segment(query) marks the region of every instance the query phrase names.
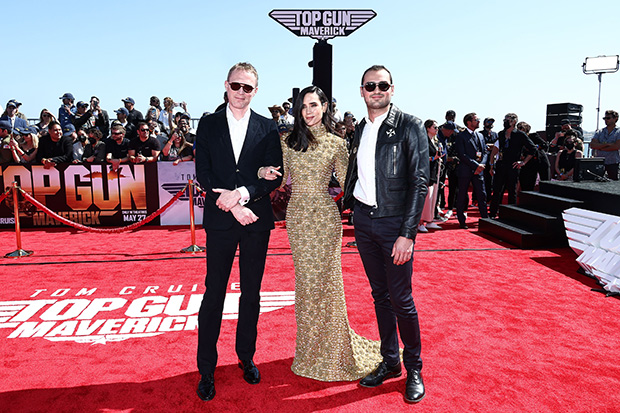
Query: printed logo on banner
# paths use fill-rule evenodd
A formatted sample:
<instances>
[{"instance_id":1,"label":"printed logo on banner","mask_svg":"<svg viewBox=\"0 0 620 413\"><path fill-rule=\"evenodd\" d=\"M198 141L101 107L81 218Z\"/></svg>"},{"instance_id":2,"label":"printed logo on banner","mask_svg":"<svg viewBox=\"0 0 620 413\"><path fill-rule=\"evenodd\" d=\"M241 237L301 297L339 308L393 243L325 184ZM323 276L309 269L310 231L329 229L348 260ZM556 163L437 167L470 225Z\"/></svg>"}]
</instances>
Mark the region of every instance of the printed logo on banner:
<instances>
[{"instance_id":1,"label":"printed logo on banner","mask_svg":"<svg viewBox=\"0 0 620 413\"><path fill-rule=\"evenodd\" d=\"M130 339L151 337L176 331L192 331L198 328L198 315L203 295L195 292L199 289L197 284L192 286L171 285L163 295L160 286L148 286L141 288L134 286L126 286L120 289L116 297L96 297L97 288L67 288L50 291L43 289L35 290L27 300L7 301L0 302L0 331L8 331L6 339L41 338L55 342L63 342L70 341L78 343L103 344ZM278 291L274 292L261 292L261 313L272 312L294 304L294 291ZM238 319L240 292L228 292L225 299L223 319ZM233 283L232 287L233 291L238 290L238 284ZM135 298L130 297L142 293L141 297Z\"/></svg>"},{"instance_id":2,"label":"printed logo on banner","mask_svg":"<svg viewBox=\"0 0 620 413\"><path fill-rule=\"evenodd\" d=\"M175 195L187 185L190 179L196 183L195 166L193 162L185 162L174 165L170 162L159 162L157 166L158 167L159 187L159 207L161 208ZM160 225L189 225L190 221L189 216L189 190L186 190L181 196L176 203L172 204L167 210L162 213L160 220ZM201 192L198 191L195 186L192 186L195 220L196 225L202 225L204 203L205 199Z\"/></svg>"},{"instance_id":3,"label":"printed logo on banner","mask_svg":"<svg viewBox=\"0 0 620 413\"><path fill-rule=\"evenodd\" d=\"M326 40L338 37L347 36L375 17L376 13L372 10L272 10L268 15L293 33L300 37L309 37L319 40Z\"/></svg>"}]
</instances>

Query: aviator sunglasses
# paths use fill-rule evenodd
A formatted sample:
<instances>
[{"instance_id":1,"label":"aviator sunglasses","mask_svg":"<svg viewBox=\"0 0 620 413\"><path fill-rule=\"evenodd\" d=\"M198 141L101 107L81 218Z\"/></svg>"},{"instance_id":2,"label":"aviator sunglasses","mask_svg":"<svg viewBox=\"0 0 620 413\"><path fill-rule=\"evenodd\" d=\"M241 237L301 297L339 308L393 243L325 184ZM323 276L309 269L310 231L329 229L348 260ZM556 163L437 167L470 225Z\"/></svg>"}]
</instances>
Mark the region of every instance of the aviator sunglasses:
<instances>
[{"instance_id":1,"label":"aviator sunglasses","mask_svg":"<svg viewBox=\"0 0 620 413\"><path fill-rule=\"evenodd\" d=\"M372 82L367 82L363 85L364 89L368 92L372 92L378 87L380 91L384 92L388 90L391 86L388 82L382 81L378 83Z\"/></svg>"},{"instance_id":2,"label":"aviator sunglasses","mask_svg":"<svg viewBox=\"0 0 620 413\"><path fill-rule=\"evenodd\" d=\"M229 82L229 84L230 88L234 91L238 91L242 86L244 92L249 94L250 93L254 90L253 86L237 82Z\"/></svg>"}]
</instances>

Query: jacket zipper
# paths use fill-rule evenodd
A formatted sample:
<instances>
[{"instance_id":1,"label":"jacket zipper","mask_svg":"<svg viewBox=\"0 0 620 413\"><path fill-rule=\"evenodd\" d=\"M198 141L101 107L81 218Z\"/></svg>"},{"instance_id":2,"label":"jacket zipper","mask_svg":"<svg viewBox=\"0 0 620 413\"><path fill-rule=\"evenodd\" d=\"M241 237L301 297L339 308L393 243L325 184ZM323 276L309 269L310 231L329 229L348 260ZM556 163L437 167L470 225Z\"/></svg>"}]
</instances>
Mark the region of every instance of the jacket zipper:
<instances>
[{"instance_id":1,"label":"jacket zipper","mask_svg":"<svg viewBox=\"0 0 620 413\"><path fill-rule=\"evenodd\" d=\"M393 146L393 175L396 175L396 161L397 147L395 146Z\"/></svg>"}]
</instances>

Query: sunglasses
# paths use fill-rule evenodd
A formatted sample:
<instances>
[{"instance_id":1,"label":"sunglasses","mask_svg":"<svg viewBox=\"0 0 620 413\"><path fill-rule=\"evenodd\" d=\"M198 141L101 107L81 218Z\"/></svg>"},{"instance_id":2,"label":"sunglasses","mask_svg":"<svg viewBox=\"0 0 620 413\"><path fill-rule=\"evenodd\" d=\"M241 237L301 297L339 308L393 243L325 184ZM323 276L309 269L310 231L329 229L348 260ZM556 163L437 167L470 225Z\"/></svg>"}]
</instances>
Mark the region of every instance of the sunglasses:
<instances>
[{"instance_id":1,"label":"sunglasses","mask_svg":"<svg viewBox=\"0 0 620 413\"><path fill-rule=\"evenodd\" d=\"M378 83L372 82L367 82L363 85L364 89L368 92L372 92L378 87L380 91L384 92L388 90L391 86L388 82L382 81Z\"/></svg>"},{"instance_id":2,"label":"sunglasses","mask_svg":"<svg viewBox=\"0 0 620 413\"><path fill-rule=\"evenodd\" d=\"M615 118L610 116L606 116L601 119L608 120L615 119Z\"/></svg>"},{"instance_id":3,"label":"sunglasses","mask_svg":"<svg viewBox=\"0 0 620 413\"><path fill-rule=\"evenodd\" d=\"M149 132L150 129L146 128L145 130L144 128L139 130L142 132Z\"/></svg>"},{"instance_id":4,"label":"sunglasses","mask_svg":"<svg viewBox=\"0 0 620 413\"><path fill-rule=\"evenodd\" d=\"M112 132L111 134L116 136L124 134L121 132Z\"/></svg>"},{"instance_id":5,"label":"sunglasses","mask_svg":"<svg viewBox=\"0 0 620 413\"><path fill-rule=\"evenodd\" d=\"M244 92L249 94L250 93L254 90L254 87L250 85L237 82L229 82L229 84L230 88L234 91L238 91L242 87Z\"/></svg>"}]
</instances>

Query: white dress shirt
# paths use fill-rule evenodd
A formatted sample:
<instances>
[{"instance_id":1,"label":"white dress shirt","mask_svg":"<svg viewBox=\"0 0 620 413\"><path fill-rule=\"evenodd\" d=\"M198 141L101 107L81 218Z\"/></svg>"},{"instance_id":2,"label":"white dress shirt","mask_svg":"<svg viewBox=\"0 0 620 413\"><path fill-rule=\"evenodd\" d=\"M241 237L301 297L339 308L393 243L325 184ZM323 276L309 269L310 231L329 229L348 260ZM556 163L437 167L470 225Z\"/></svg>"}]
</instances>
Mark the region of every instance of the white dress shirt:
<instances>
[{"instance_id":1,"label":"white dress shirt","mask_svg":"<svg viewBox=\"0 0 620 413\"><path fill-rule=\"evenodd\" d=\"M362 132L357 153L357 166L358 178L353 193L355 198L364 204L377 207L376 190L376 162L375 157L377 141L379 129L389 112L387 110L385 113L375 118L375 122L371 122L367 116L365 119L366 123Z\"/></svg>"},{"instance_id":2,"label":"white dress shirt","mask_svg":"<svg viewBox=\"0 0 620 413\"><path fill-rule=\"evenodd\" d=\"M230 137L236 162L238 162L240 154L242 150L247 131L248 126L251 113L249 107L241 119L236 120L228 104L226 110L226 114ZM245 186L236 188L241 195L240 205L244 205L248 202L250 197L249 192Z\"/></svg>"}]
</instances>

